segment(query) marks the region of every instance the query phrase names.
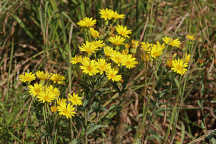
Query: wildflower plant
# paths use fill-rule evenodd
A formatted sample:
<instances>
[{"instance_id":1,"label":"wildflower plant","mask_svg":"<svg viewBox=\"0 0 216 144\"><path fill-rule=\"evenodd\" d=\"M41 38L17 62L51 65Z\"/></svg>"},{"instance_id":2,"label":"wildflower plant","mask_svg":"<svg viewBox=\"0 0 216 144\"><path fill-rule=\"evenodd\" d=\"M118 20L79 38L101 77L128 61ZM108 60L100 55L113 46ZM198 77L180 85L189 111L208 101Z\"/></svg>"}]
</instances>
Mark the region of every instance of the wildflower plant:
<instances>
[{"instance_id":1,"label":"wildflower plant","mask_svg":"<svg viewBox=\"0 0 216 144\"><path fill-rule=\"evenodd\" d=\"M76 106L78 105L82 105L82 98L77 95L78 94L73 93L73 96L69 93L67 99L63 98L61 98L61 93L59 87L58 89L59 85L60 85L64 84L65 78L63 75L41 71L37 71L36 73L32 73L32 72L19 75L19 78L21 82L27 83L27 89L29 93L33 98L35 100L47 106L51 106L50 108L51 112L55 112L57 111L59 115L65 116L67 118L72 118L76 113Z\"/></svg>"},{"instance_id":2,"label":"wildflower plant","mask_svg":"<svg viewBox=\"0 0 216 144\"><path fill-rule=\"evenodd\" d=\"M124 14L120 14L115 11L106 8L106 9L99 9L100 18L106 22L99 31L93 25L89 26L89 23L95 24L96 20L86 17L81 20L77 23L82 29L86 29L87 40L80 45L79 48L80 53L75 55L70 62L73 64L79 64L81 69L84 74L91 76L102 75L106 75L106 78L114 82L119 82L122 80L122 76L119 71L119 69L130 69L134 68L138 63L136 59L133 55L128 53L124 53L125 49L126 51L125 45L129 40L132 31L125 26L119 24L118 19L124 19ZM92 22L87 23L87 20Z\"/></svg>"}]
</instances>

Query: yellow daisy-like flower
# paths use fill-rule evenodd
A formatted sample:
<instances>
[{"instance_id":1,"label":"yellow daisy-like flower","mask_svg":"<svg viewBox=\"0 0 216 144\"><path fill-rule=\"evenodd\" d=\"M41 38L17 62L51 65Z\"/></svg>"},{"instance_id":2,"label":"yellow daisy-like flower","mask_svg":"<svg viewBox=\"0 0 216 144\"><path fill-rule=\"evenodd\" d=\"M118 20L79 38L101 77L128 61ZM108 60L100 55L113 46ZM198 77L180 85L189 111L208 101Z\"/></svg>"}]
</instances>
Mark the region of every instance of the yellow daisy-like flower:
<instances>
[{"instance_id":1,"label":"yellow daisy-like flower","mask_svg":"<svg viewBox=\"0 0 216 144\"><path fill-rule=\"evenodd\" d=\"M125 66L126 66L126 68L130 69L135 67L137 63L138 64L137 60L136 62L136 58L133 58L132 55L126 55L123 57L123 61L122 65Z\"/></svg>"},{"instance_id":2,"label":"yellow daisy-like flower","mask_svg":"<svg viewBox=\"0 0 216 144\"><path fill-rule=\"evenodd\" d=\"M184 61L185 63L189 63L191 56L191 55L186 53L184 57Z\"/></svg>"},{"instance_id":3,"label":"yellow daisy-like flower","mask_svg":"<svg viewBox=\"0 0 216 144\"><path fill-rule=\"evenodd\" d=\"M73 105L82 105L82 97L79 97L78 94L73 93L73 97L71 94L68 94L68 102L69 100L72 104Z\"/></svg>"},{"instance_id":4,"label":"yellow daisy-like flower","mask_svg":"<svg viewBox=\"0 0 216 144\"><path fill-rule=\"evenodd\" d=\"M120 46L118 45L123 45L125 40L126 39L120 36L116 35L116 36L111 37L107 40L110 41L113 45Z\"/></svg>"},{"instance_id":5,"label":"yellow daisy-like flower","mask_svg":"<svg viewBox=\"0 0 216 144\"><path fill-rule=\"evenodd\" d=\"M163 50L165 47L165 45L163 44L161 45L158 41L156 45L155 43L152 47L151 52L150 52L152 57L155 58L161 56L163 54Z\"/></svg>"},{"instance_id":6,"label":"yellow daisy-like flower","mask_svg":"<svg viewBox=\"0 0 216 144\"><path fill-rule=\"evenodd\" d=\"M111 47L107 46L105 46L104 49L104 54L109 57L110 56L112 55L114 51Z\"/></svg>"},{"instance_id":7,"label":"yellow daisy-like flower","mask_svg":"<svg viewBox=\"0 0 216 144\"><path fill-rule=\"evenodd\" d=\"M170 45L174 47L180 48L181 44L182 43L178 40L180 39L175 39L171 41L169 45Z\"/></svg>"},{"instance_id":8,"label":"yellow daisy-like flower","mask_svg":"<svg viewBox=\"0 0 216 144\"><path fill-rule=\"evenodd\" d=\"M37 96L38 100L44 103L47 102L49 103L57 99L58 99L58 98L60 94L60 90L59 92L58 88L56 88L51 85L47 86L45 86L43 87L43 91L41 91Z\"/></svg>"},{"instance_id":9,"label":"yellow daisy-like flower","mask_svg":"<svg viewBox=\"0 0 216 144\"><path fill-rule=\"evenodd\" d=\"M116 12L110 9L106 9L108 8L104 9L100 9L99 11L100 15L100 17L106 21L109 20L114 19L118 20L116 19L124 19L125 15L123 14L119 14Z\"/></svg>"},{"instance_id":10,"label":"yellow daisy-like flower","mask_svg":"<svg viewBox=\"0 0 216 144\"><path fill-rule=\"evenodd\" d=\"M75 64L83 62L82 61L82 56L74 55L76 56L71 58L70 63Z\"/></svg>"},{"instance_id":11,"label":"yellow daisy-like flower","mask_svg":"<svg viewBox=\"0 0 216 144\"><path fill-rule=\"evenodd\" d=\"M117 25L115 28L118 34L126 38L130 38L129 37L128 35L132 33L132 31L127 29L127 27L122 25Z\"/></svg>"},{"instance_id":12,"label":"yellow daisy-like flower","mask_svg":"<svg viewBox=\"0 0 216 144\"><path fill-rule=\"evenodd\" d=\"M150 52L153 45L153 44L146 42L142 42L141 45L141 49L145 52Z\"/></svg>"},{"instance_id":13,"label":"yellow daisy-like flower","mask_svg":"<svg viewBox=\"0 0 216 144\"><path fill-rule=\"evenodd\" d=\"M36 73L37 78L39 78L41 80L48 80L50 78L50 74L48 72L38 71Z\"/></svg>"},{"instance_id":14,"label":"yellow daisy-like flower","mask_svg":"<svg viewBox=\"0 0 216 144\"><path fill-rule=\"evenodd\" d=\"M86 41L86 43L82 44L83 45L79 47L80 51L82 51L87 52L89 56L90 56L98 50L99 48L104 46L104 45L103 41L99 40L97 41L91 41L93 42Z\"/></svg>"},{"instance_id":15,"label":"yellow daisy-like flower","mask_svg":"<svg viewBox=\"0 0 216 144\"><path fill-rule=\"evenodd\" d=\"M195 39L194 35L187 34L186 37L186 39L193 41L195 40Z\"/></svg>"},{"instance_id":16,"label":"yellow daisy-like flower","mask_svg":"<svg viewBox=\"0 0 216 144\"><path fill-rule=\"evenodd\" d=\"M84 18L77 23L80 27L92 27L96 24L96 20L92 18L84 17L86 18Z\"/></svg>"},{"instance_id":17,"label":"yellow daisy-like flower","mask_svg":"<svg viewBox=\"0 0 216 144\"><path fill-rule=\"evenodd\" d=\"M25 82L30 82L36 79L35 74L30 73L32 72L28 73L26 71L26 73L19 75L19 77L20 81Z\"/></svg>"},{"instance_id":18,"label":"yellow daisy-like flower","mask_svg":"<svg viewBox=\"0 0 216 144\"><path fill-rule=\"evenodd\" d=\"M99 32L93 28L88 29L90 30L90 33L93 38L98 38L99 36Z\"/></svg>"},{"instance_id":19,"label":"yellow daisy-like flower","mask_svg":"<svg viewBox=\"0 0 216 144\"><path fill-rule=\"evenodd\" d=\"M112 19L114 15L114 11L110 9L106 9L108 8L104 9L100 9L99 11L100 17L107 21L107 20L111 20Z\"/></svg>"},{"instance_id":20,"label":"yellow daisy-like flower","mask_svg":"<svg viewBox=\"0 0 216 144\"><path fill-rule=\"evenodd\" d=\"M170 45L170 43L174 40L171 38L166 36L162 38L163 42L168 45Z\"/></svg>"},{"instance_id":21,"label":"yellow daisy-like flower","mask_svg":"<svg viewBox=\"0 0 216 144\"><path fill-rule=\"evenodd\" d=\"M33 97L35 97L39 95L43 90L43 85L41 84L35 83L34 85L30 85L28 86L29 92Z\"/></svg>"},{"instance_id":22,"label":"yellow daisy-like flower","mask_svg":"<svg viewBox=\"0 0 216 144\"><path fill-rule=\"evenodd\" d=\"M124 14L120 14L114 11L113 14L113 18L117 20L118 19L124 19L125 17L125 15Z\"/></svg>"},{"instance_id":23,"label":"yellow daisy-like flower","mask_svg":"<svg viewBox=\"0 0 216 144\"><path fill-rule=\"evenodd\" d=\"M187 71L186 67L189 65L183 61L185 60L179 59L175 59L177 60L172 60L172 68L171 69L175 72L181 75L182 75Z\"/></svg>"},{"instance_id":24,"label":"yellow daisy-like flower","mask_svg":"<svg viewBox=\"0 0 216 144\"><path fill-rule=\"evenodd\" d=\"M121 75L117 75L118 71L114 69L110 68L112 69L107 70L106 73L108 79L116 82L120 81L122 78L122 76Z\"/></svg>"},{"instance_id":25,"label":"yellow daisy-like flower","mask_svg":"<svg viewBox=\"0 0 216 144\"><path fill-rule=\"evenodd\" d=\"M101 74L106 71L109 66L110 68L110 63L108 63L104 60L106 59L101 59L103 58L97 60L97 68L100 73Z\"/></svg>"},{"instance_id":26,"label":"yellow daisy-like flower","mask_svg":"<svg viewBox=\"0 0 216 144\"><path fill-rule=\"evenodd\" d=\"M71 118L76 114L75 109L73 105L69 103L70 104L67 104L65 99L61 100L58 100L57 103L58 104L57 109L59 113L59 115L62 115L66 117L67 118Z\"/></svg>"},{"instance_id":27,"label":"yellow daisy-like flower","mask_svg":"<svg viewBox=\"0 0 216 144\"><path fill-rule=\"evenodd\" d=\"M113 51L112 55L110 57L112 61L119 65L123 63L124 57L124 55L117 51Z\"/></svg>"},{"instance_id":28,"label":"yellow daisy-like flower","mask_svg":"<svg viewBox=\"0 0 216 144\"><path fill-rule=\"evenodd\" d=\"M91 76L96 75L98 72L97 66L97 62L94 60L86 60L88 59L82 61L82 66L79 67L84 71L82 72Z\"/></svg>"},{"instance_id":29,"label":"yellow daisy-like flower","mask_svg":"<svg viewBox=\"0 0 216 144\"><path fill-rule=\"evenodd\" d=\"M54 83L63 84L63 83L65 79L66 78L62 75L58 74L51 74L51 76L50 81L51 79Z\"/></svg>"}]
</instances>

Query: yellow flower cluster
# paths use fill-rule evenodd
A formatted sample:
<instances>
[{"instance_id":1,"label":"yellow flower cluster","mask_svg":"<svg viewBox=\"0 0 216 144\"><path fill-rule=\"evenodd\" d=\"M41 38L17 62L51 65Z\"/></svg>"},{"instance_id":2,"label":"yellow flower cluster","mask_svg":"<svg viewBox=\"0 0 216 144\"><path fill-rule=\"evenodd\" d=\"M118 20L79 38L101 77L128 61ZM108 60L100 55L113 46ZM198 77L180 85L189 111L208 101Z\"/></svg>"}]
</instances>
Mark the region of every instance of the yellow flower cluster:
<instances>
[{"instance_id":1,"label":"yellow flower cluster","mask_svg":"<svg viewBox=\"0 0 216 144\"><path fill-rule=\"evenodd\" d=\"M128 40L133 32L126 27L126 26L118 24L118 25L114 22L110 21L110 25L108 21L114 19L114 20L123 19L125 16L114 11L110 9L101 9L99 12L101 18L107 22L105 26L100 29L100 32L90 26L85 25L85 26L79 24L84 23L84 19L87 21L87 17L78 22L79 27L89 27L88 31L90 38L78 47L82 55L75 55L70 61L70 63L75 64L80 64L80 68L84 74L91 76L95 75L100 74L100 75L105 74L108 80L111 80L117 82L121 80L122 76L119 74L118 67L124 67L130 69L135 67L138 63L134 57L130 54L128 49L125 44ZM132 48L137 48L139 44L139 41L132 40ZM93 18L91 18L91 23L93 23Z\"/></svg>"},{"instance_id":2,"label":"yellow flower cluster","mask_svg":"<svg viewBox=\"0 0 216 144\"><path fill-rule=\"evenodd\" d=\"M62 115L66 117L66 118L70 118L74 116L76 113L76 106L82 105L82 98L77 95L78 94L73 93L73 95L69 94L68 93L68 97L67 99L63 98L59 98L57 101L57 106L55 106L51 109L53 109L53 112L58 111L59 115Z\"/></svg>"},{"instance_id":3,"label":"yellow flower cluster","mask_svg":"<svg viewBox=\"0 0 216 144\"><path fill-rule=\"evenodd\" d=\"M141 50L143 51L142 58L144 61L148 61L151 59L155 59L163 54L164 49L166 48L165 45L166 44L175 47L179 48L181 44L181 43L178 38L176 39L171 38L166 36L167 37L163 37L162 40L165 43L156 42L158 43L154 44L146 42L142 42L141 45ZM165 63L166 63L167 66L171 68L171 70L181 75L184 75L187 70L188 65L189 61L190 63L191 55L187 53L185 53L183 58L181 59L177 58L179 59L174 58L178 55L175 53L171 58L169 54L169 49L166 49L166 52L164 58L168 57ZM174 50L173 48L172 51ZM188 37L187 39L189 39Z\"/></svg>"},{"instance_id":4,"label":"yellow flower cluster","mask_svg":"<svg viewBox=\"0 0 216 144\"><path fill-rule=\"evenodd\" d=\"M19 75L19 77L20 81L24 82L28 82L28 91L32 97L39 101L39 102L51 104L51 105L54 104L54 106L51 107L51 111L53 112L58 111L59 113L59 115L63 115L68 118L71 118L76 113L75 108L76 105L82 105L82 99L77 94L73 93L73 96L69 94L68 97L67 103L66 100L62 100L61 101L60 94L60 90L56 87L53 85L59 84L63 84L65 79L65 78L63 75L41 71L37 71L34 75L34 73L27 73ZM33 80L36 80L39 81L32 84L30 84ZM56 104L57 102L57 106L55 106L55 102Z\"/></svg>"}]
</instances>

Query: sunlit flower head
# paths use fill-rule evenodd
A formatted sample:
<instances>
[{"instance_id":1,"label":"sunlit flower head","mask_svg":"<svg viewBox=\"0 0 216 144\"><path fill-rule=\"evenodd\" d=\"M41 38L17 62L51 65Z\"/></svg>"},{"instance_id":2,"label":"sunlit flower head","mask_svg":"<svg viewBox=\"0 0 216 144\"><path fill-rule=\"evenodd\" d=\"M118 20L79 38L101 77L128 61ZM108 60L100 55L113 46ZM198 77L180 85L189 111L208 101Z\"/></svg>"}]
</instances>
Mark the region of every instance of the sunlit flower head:
<instances>
[{"instance_id":1,"label":"sunlit flower head","mask_svg":"<svg viewBox=\"0 0 216 144\"><path fill-rule=\"evenodd\" d=\"M78 94L73 93L73 95L69 94L68 95L68 102L69 100L72 104L73 105L82 105L82 97L79 97Z\"/></svg>"},{"instance_id":2,"label":"sunlit flower head","mask_svg":"<svg viewBox=\"0 0 216 144\"><path fill-rule=\"evenodd\" d=\"M120 36L116 35L116 36L109 37L108 41L112 43L112 44L117 46L122 45L124 44L125 38L124 38Z\"/></svg>"},{"instance_id":3,"label":"sunlit flower head","mask_svg":"<svg viewBox=\"0 0 216 144\"><path fill-rule=\"evenodd\" d=\"M51 74L51 76L50 81L51 79L54 83L63 84L63 83L65 79L66 78L62 75L58 74Z\"/></svg>"},{"instance_id":4,"label":"sunlit flower head","mask_svg":"<svg viewBox=\"0 0 216 144\"><path fill-rule=\"evenodd\" d=\"M114 51L111 47L107 46L105 46L104 49L104 54L107 56L111 56L112 55Z\"/></svg>"},{"instance_id":5,"label":"sunlit flower head","mask_svg":"<svg viewBox=\"0 0 216 144\"><path fill-rule=\"evenodd\" d=\"M55 100L57 100L60 94L60 90L59 92L58 88L53 87L52 85L47 85L49 86L44 86L42 91L37 95L38 100L43 103L47 102L49 103Z\"/></svg>"},{"instance_id":6,"label":"sunlit flower head","mask_svg":"<svg viewBox=\"0 0 216 144\"><path fill-rule=\"evenodd\" d=\"M113 81L116 82L120 81L122 78L122 76L121 75L117 75L118 71L114 69L110 69L106 71L106 74L108 79Z\"/></svg>"},{"instance_id":7,"label":"sunlit flower head","mask_svg":"<svg viewBox=\"0 0 216 144\"><path fill-rule=\"evenodd\" d=\"M181 44L181 43L178 38L173 40L170 42L170 43L171 46L175 47L180 48Z\"/></svg>"},{"instance_id":8,"label":"sunlit flower head","mask_svg":"<svg viewBox=\"0 0 216 144\"><path fill-rule=\"evenodd\" d=\"M129 38L129 34L133 33L132 32L131 30L128 30L126 26L121 25L117 25L115 28L118 34L126 38Z\"/></svg>"},{"instance_id":9,"label":"sunlit flower head","mask_svg":"<svg viewBox=\"0 0 216 144\"><path fill-rule=\"evenodd\" d=\"M116 12L110 9L106 9L108 8L104 9L100 9L99 11L100 17L106 21L109 20L114 19L118 20L116 19L124 19L125 15L123 14L119 14Z\"/></svg>"},{"instance_id":10,"label":"sunlit flower head","mask_svg":"<svg viewBox=\"0 0 216 144\"><path fill-rule=\"evenodd\" d=\"M87 52L89 56L90 56L95 53L98 49L104 46L104 45L103 41L99 40L97 41L91 41L93 42L85 41L87 42L83 44L79 47L80 51L82 51Z\"/></svg>"},{"instance_id":11,"label":"sunlit flower head","mask_svg":"<svg viewBox=\"0 0 216 144\"><path fill-rule=\"evenodd\" d=\"M141 49L145 52L150 52L153 45L153 44L146 42L142 42L141 45Z\"/></svg>"},{"instance_id":12,"label":"sunlit flower head","mask_svg":"<svg viewBox=\"0 0 216 144\"><path fill-rule=\"evenodd\" d=\"M171 38L166 36L162 38L163 42L168 45L170 45L170 43L174 40Z\"/></svg>"},{"instance_id":13,"label":"sunlit flower head","mask_svg":"<svg viewBox=\"0 0 216 144\"><path fill-rule=\"evenodd\" d=\"M101 59L103 58L97 60L97 68L100 73L101 74L106 71L109 66L110 68L110 63L108 63L104 60L106 59Z\"/></svg>"},{"instance_id":14,"label":"sunlit flower head","mask_svg":"<svg viewBox=\"0 0 216 144\"><path fill-rule=\"evenodd\" d=\"M165 45L163 44L161 45L158 41L156 45L155 43L152 47L151 52L150 52L152 57L155 58L161 56L163 54L163 50L165 47Z\"/></svg>"},{"instance_id":15,"label":"sunlit flower head","mask_svg":"<svg viewBox=\"0 0 216 144\"><path fill-rule=\"evenodd\" d=\"M83 73L87 74L91 76L96 75L98 72L97 66L97 62L94 60L83 60L82 63L83 64L79 67L82 69Z\"/></svg>"},{"instance_id":16,"label":"sunlit flower head","mask_svg":"<svg viewBox=\"0 0 216 144\"><path fill-rule=\"evenodd\" d=\"M28 73L26 71L26 73L19 75L19 77L20 81L25 82L30 82L36 79L35 74L30 73L32 72Z\"/></svg>"},{"instance_id":17,"label":"sunlit flower head","mask_svg":"<svg viewBox=\"0 0 216 144\"><path fill-rule=\"evenodd\" d=\"M123 63L124 57L124 55L117 51L113 51L112 55L110 57L112 61L119 65Z\"/></svg>"},{"instance_id":18,"label":"sunlit flower head","mask_svg":"<svg viewBox=\"0 0 216 144\"><path fill-rule=\"evenodd\" d=\"M172 60L172 68L171 69L175 72L181 75L182 75L187 71L186 67L189 65L183 61L185 60L179 59L175 59L177 60Z\"/></svg>"},{"instance_id":19,"label":"sunlit flower head","mask_svg":"<svg viewBox=\"0 0 216 144\"><path fill-rule=\"evenodd\" d=\"M70 63L75 64L83 62L82 61L82 56L74 55L76 56L71 58Z\"/></svg>"},{"instance_id":20,"label":"sunlit flower head","mask_svg":"<svg viewBox=\"0 0 216 144\"><path fill-rule=\"evenodd\" d=\"M125 66L126 66L126 68L130 69L135 67L137 63L138 64L139 63L135 60L137 59L131 56L133 55L124 55L123 60L123 61L122 65Z\"/></svg>"},{"instance_id":21,"label":"sunlit flower head","mask_svg":"<svg viewBox=\"0 0 216 144\"><path fill-rule=\"evenodd\" d=\"M184 57L184 61L185 63L189 63L191 56L191 55L186 53Z\"/></svg>"},{"instance_id":22,"label":"sunlit flower head","mask_svg":"<svg viewBox=\"0 0 216 144\"><path fill-rule=\"evenodd\" d=\"M98 38L99 36L99 32L93 28L88 29L90 30L90 33L93 38Z\"/></svg>"},{"instance_id":23,"label":"sunlit flower head","mask_svg":"<svg viewBox=\"0 0 216 144\"><path fill-rule=\"evenodd\" d=\"M92 18L84 17L86 18L84 18L77 23L80 27L92 27L96 24L96 20Z\"/></svg>"},{"instance_id":24,"label":"sunlit flower head","mask_svg":"<svg viewBox=\"0 0 216 144\"><path fill-rule=\"evenodd\" d=\"M195 40L195 39L194 35L187 34L186 37L186 39L193 41Z\"/></svg>"},{"instance_id":25,"label":"sunlit flower head","mask_svg":"<svg viewBox=\"0 0 216 144\"><path fill-rule=\"evenodd\" d=\"M59 113L59 115L65 116L67 118L71 118L76 114L75 109L73 105L69 103L68 105L66 102L66 100L58 100L57 105L57 109Z\"/></svg>"},{"instance_id":26,"label":"sunlit flower head","mask_svg":"<svg viewBox=\"0 0 216 144\"><path fill-rule=\"evenodd\" d=\"M28 86L29 92L33 97L35 97L39 95L43 90L43 85L42 84L34 83L34 85L30 85Z\"/></svg>"},{"instance_id":27,"label":"sunlit flower head","mask_svg":"<svg viewBox=\"0 0 216 144\"><path fill-rule=\"evenodd\" d=\"M38 71L36 73L37 78L39 78L41 80L48 80L50 78L50 74L48 72Z\"/></svg>"}]
</instances>

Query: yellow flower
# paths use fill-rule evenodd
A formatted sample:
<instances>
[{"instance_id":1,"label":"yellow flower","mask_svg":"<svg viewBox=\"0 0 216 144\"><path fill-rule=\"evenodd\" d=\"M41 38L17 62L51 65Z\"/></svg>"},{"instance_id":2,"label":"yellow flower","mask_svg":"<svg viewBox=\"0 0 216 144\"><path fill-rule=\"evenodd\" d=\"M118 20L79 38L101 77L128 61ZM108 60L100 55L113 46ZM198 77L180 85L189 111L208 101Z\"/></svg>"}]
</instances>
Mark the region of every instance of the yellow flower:
<instances>
[{"instance_id":1,"label":"yellow flower","mask_svg":"<svg viewBox=\"0 0 216 144\"><path fill-rule=\"evenodd\" d=\"M55 105L50 107L51 111L52 113L53 111L53 113L57 111L57 107Z\"/></svg>"},{"instance_id":2,"label":"yellow flower","mask_svg":"<svg viewBox=\"0 0 216 144\"><path fill-rule=\"evenodd\" d=\"M117 35L112 37L111 37L107 40L109 41L114 45L118 46L123 44L125 40L123 37Z\"/></svg>"},{"instance_id":3,"label":"yellow flower","mask_svg":"<svg viewBox=\"0 0 216 144\"><path fill-rule=\"evenodd\" d=\"M93 38L98 38L99 36L99 32L93 28L88 29L90 30L90 33Z\"/></svg>"},{"instance_id":4,"label":"yellow flower","mask_svg":"<svg viewBox=\"0 0 216 144\"><path fill-rule=\"evenodd\" d=\"M125 55L123 55L119 52L117 51L113 51L113 52L111 56L111 60L115 62L115 63L119 65L122 64L124 59L123 60L124 56Z\"/></svg>"},{"instance_id":5,"label":"yellow flower","mask_svg":"<svg viewBox=\"0 0 216 144\"><path fill-rule=\"evenodd\" d=\"M104 54L107 56L111 56L112 55L114 51L111 47L107 46L105 47L104 48Z\"/></svg>"},{"instance_id":6,"label":"yellow flower","mask_svg":"<svg viewBox=\"0 0 216 144\"><path fill-rule=\"evenodd\" d=\"M175 47L180 48L181 42L180 43L179 39L175 39L171 41L170 44L171 46Z\"/></svg>"},{"instance_id":7,"label":"yellow flower","mask_svg":"<svg viewBox=\"0 0 216 144\"><path fill-rule=\"evenodd\" d=\"M100 9L99 11L101 19L102 18L105 20L111 20L113 17L114 11L110 9L105 8L107 9Z\"/></svg>"},{"instance_id":8,"label":"yellow flower","mask_svg":"<svg viewBox=\"0 0 216 144\"><path fill-rule=\"evenodd\" d=\"M84 18L77 23L80 27L92 27L96 24L96 20L92 18L84 17L86 18Z\"/></svg>"},{"instance_id":9,"label":"yellow flower","mask_svg":"<svg viewBox=\"0 0 216 144\"><path fill-rule=\"evenodd\" d=\"M179 59L175 59L177 60L173 60L172 63L172 68L171 69L175 72L181 75L182 75L187 71L186 67L189 65L183 61L185 60Z\"/></svg>"},{"instance_id":10,"label":"yellow flower","mask_svg":"<svg viewBox=\"0 0 216 144\"><path fill-rule=\"evenodd\" d=\"M78 96L78 94L73 93L73 97L71 94L68 94L68 102L69 100L72 104L73 105L82 105L82 98Z\"/></svg>"},{"instance_id":11,"label":"yellow flower","mask_svg":"<svg viewBox=\"0 0 216 144\"><path fill-rule=\"evenodd\" d=\"M113 18L117 20L118 19L124 19L125 17L125 15L123 14L118 14L118 13L114 11L113 14Z\"/></svg>"},{"instance_id":12,"label":"yellow flower","mask_svg":"<svg viewBox=\"0 0 216 144\"><path fill-rule=\"evenodd\" d=\"M128 35L132 33L132 31L127 29L127 27L122 25L117 25L115 28L118 34L126 38L130 38L129 37Z\"/></svg>"},{"instance_id":13,"label":"yellow flower","mask_svg":"<svg viewBox=\"0 0 216 144\"><path fill-rule=\"evenodd\" d=\"M74 58L73 56L70 61L70 63L75 64L83 62L82 61L82 56L77 56L76 54Z\"/></svg>"},{"instance_id":14,"label":"yellow flower","mask_svg":"<svg viewBox=\"0 0 216 144\"><path fill-rule=\"evenodd\" d=\"M33 87L33 85L30 85L28 86L29 92L33 97L38 96L40 93L41 92L43 91L43 85L41 84L35 83Z\"/></svg>"},{"instance_id":15,"label":"yellow flower","mask_svg":"<svg viewBox=\"0 0 216 144\"><path fill-rule=\"evenodd\" d=\"M90 56L98 50L99 48L104 46L104 45L103 41L99 40L97 41L91 41L93 42L86 41L86 43L85 43L81 46L79 47L80 51L82 51L87 52L89 56Z\"/></svg>"},{"instance_id":16,"label":"yellow flower","mask_svg":"<svg viewBox=\"0 0 216 144\"><path fill-rule=\"evenodd\" d=\"M138 64L137 60L136 62L136 58L133 58L132 55L126 55L123 57L123 61L122 65L125 66L126 66L126 68L130 69L135 67L137 63Z\"/></svg>"},{"instance_id":17,"label":"yellow flower","mask_svg":"<svg viewBox=\"0 0 216 144\"><path fill-rule=\"evenodd\" d=\"M59 115L62 115L66 117L66 118L70 118L74 116L76 114L75 109L72 104L68 103L70 104L67 104L65 99L61 100L61 99L57 101L58 107L57 105L57 109L59 113Z\"/></svg>"},{"instance_id":18,"label":"yellow flower","mask_svg":"<svg viewBox=\"0 0 216 144\"><path fill-rule=\"evenodd\" d=\"M110 9L106 9L108 8L104 9L100 9L99 11L101 19L102 17L106 22L107 20L116 19L116 20L119 19L124 19L125 15L123 14L119 14L116 12Z\"/></svg>"},{"instance_id":19,"label":"yellow flower","mask_svg":"<svg viewBox=\"0 0 216 144\"><path fill-rule=\"evenodd\" d=\"M91 76L96 75L98 72L97 66L97 62L94 60L86 60L88 59L82 61L82 66L79 67L84 71L82 72Z\"/></svg>"},{"instance_id":20,"label":"yellow flower","mask_svg":"<svg viewBox=\"0 0 216 144\"><path fill-rule=\"evenodd\" d=\"M162 38L163 42L168 45L170 45L170 43L174 40L171 38L166 36Z\"/></svg>"},{"instance_id":21,"label":"yellow flower","mask_svg":"<svg viewBox=\"0 0 216 144\"><path fill-rule=\"evenodd\" d=\"M26 71L26 73L19 75L19 77L20 81L25 82L30 82L36 79L35 74L30 73L32 72L28 73Z\"/></svg>"},{"instance_id":22,"label":"yellow flower","mask_svg":"<svg viewBox=\"0 0 216 144\"><path fill-rule=\"evenodd\" d=\"M43 87L43 91L41 91L37 96L38 100L44 103L47 102L49 103L55 100L59 97L60 93L61 92L57 89L59 88L56 88L51 85L47 86L45 86Z\"/></svg>"},{"instance_id":23,"label":"yellow flower","mask_svg":"<svg viewBox=\"0 0 216 144\"><path fill-rule=\"evenodd\" d=\"M37 78L39 78L41 80L48 80L50 78L50 74L48 72L38 71L36 73Z\"/></svg>"},{"instance_id":24,"label":"yellow flower","mask_svg":"<svg viewBox=\"0 0 216 144\"><path fill-rule=\"evenodd\" d=\"M163 53L163 49L165 48L164 44L161 45L158 41L157 44L154 44L151 50L151 55L154 59L155 58L162 55Z\"/></svg>"},{"instance_id":25,"label":"yellow flower","mask_svg":"<svg viewBox=\"0 0 216 144\"><path fill-rule=\"evenodd\" d=\"M118 71L114 69L110 68L112 69L107 70L106 73L108 79L114 81L118 82L119 81L122 79L121 75L117 75Z\"/></svg>"},{"instance_id":26,"label":"yellow flower","mask_svg":"<svg viewBox=\"0 0 216 144\"><path fill-rule=\"evenodd\" d=\"M150 43L146 42L142 42L141 45L141 49L146 52L150 52L153 45Z\"/></svg>"},{"instance_id":27,"label":"yellow flower","mask_svg":"<svg viewBox=\"0 0 216 144\"><path fill-rule=\"evenodd\" d=\"M65 79L66 78L62 75L58 74L51 74L51 78L50 78L54 83L63 84L63 83Z\"/></svg>"},{"instance_id":28,"label":"yellow flower","mask_svg":"<svg viewBox=\"0 0 216 144\"><path fill-rule=\"evenodd\" d=\"M100 73L101 74L106 71L109 66L110 68L110 62L109 64L107 63L106 63L105 59L101 59L103 58L97 60L97 66L98 70Z\"/></svg>"},{"instance_id":29,"label":"yellow flower","mask_svg":"<svg viewBox=\"0 0 216 144\"><path fill-rule=\"evenodd\" d=\"M184 61L185 63L189 63L191 56L191 55L186 53L184 57Z\"/></svg>"},{"instance_id":30,"label":"yellow flower","mask_svg":"<svg viewBox=\"0 0 216 144\"><path fill-rule=\"evenodd\" d=\"M187 34L186 37L186 39L193 41L195 40L195 39L194 35Z\"/></svg>"}]
</instances>

